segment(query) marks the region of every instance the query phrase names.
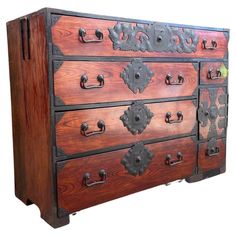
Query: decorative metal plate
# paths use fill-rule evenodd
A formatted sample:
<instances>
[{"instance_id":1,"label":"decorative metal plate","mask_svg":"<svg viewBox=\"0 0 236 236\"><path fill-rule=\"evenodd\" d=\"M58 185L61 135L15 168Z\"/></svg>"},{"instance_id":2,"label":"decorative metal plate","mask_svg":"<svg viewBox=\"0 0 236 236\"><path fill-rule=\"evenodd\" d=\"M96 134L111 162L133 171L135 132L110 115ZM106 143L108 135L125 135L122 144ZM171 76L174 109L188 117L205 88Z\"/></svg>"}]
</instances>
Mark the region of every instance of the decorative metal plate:
<instances>
[{"instance_id":1,"label":"decorative metal plate","mask_svg":"<svg viewBox=\"0 0 236 236\"><path fill-rule=\"evenodd\" d=\"M227 121L227 95L225 94L221 95L218 97L218 101L220 105L219 108L216 104L218 88L208 88L209 96L210 100L210 104L209 105L207 100L201 102L199 106L198 113L198 119L201 125L201 127L205 127L209 124L207 123L210 122L210 125L207 137L208 141L209 140L214 137L218 136L217 130L217 126L221 129L226 129ZM216 118L220 117L220 119Z\"/></svg>"},{"instance_id":2,"label":"decorative metal plate","mask_svg":"<svg viewBox=\"0 0 236 236\"><path fill-rule=\"evenodd\" d=\"M135 101L124 113L120 118L122 121L125 127L134 135L142 133L149 123L150 123L151 119L154 115L149 109L148 107L144 105L141 101Z\"/></svg>"},{"instance_id":3,"label":"decorative metal plate","mask_svg":"<svg viewBox=\"0 0 236 236\"><path fill-rule=\"evenodd\" d=\"M135 176L139 175L142 175L144 171L145 171L153 157L154 156L152 152L151 152L146 148L142 142L138 142L140 143L135 144L128 152L121 161L121 164L123 164L128 172L130 172L128 173Z\"/></svg>"},{"instance_id":4,"label":"decorative metal plate","mask_svg":"<svg viewBox=\"0 0 236 236\"><path fill-rule=\"evenodd\" d=\"M143 63L141 59L133 59L131 62L124 70L120 75L131 91L136 94L139 91L141 94L147 86L149 82L154 75L154 73Z\"/></svg>"},{"instance_id":5,"label":"decorative metal plate","mask_svg":"<svg viewBox=\"0 0 236 236\"><path fill-rule=\"evenodd\" d=\"M148 24L139 24L133 25L130 23L122 23L118 22L113 28L109 28L109 36L113 44L113 48L116 50L128 51L130 50L134 51L163 52L191 53L196 51L197 45L199 41L199 37L195 34L194 30L178 28L171 27L167 25L158 23Z\"/></svg>"}]
</instances>

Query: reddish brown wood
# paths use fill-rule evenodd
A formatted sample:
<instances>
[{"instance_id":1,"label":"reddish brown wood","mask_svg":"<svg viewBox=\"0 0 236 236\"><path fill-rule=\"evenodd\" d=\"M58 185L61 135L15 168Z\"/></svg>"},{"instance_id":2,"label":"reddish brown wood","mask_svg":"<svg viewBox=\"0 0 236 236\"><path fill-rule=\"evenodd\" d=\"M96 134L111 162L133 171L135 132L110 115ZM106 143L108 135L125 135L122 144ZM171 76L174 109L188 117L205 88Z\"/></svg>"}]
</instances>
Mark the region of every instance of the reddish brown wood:
<instances>
[{"instance_id":1,"label":"reddish brown wood","mask_svg":"<svg viewBox=\"0 0 236 236\"><path fill-rule=\"evenodd\" d=\"M52 39L53 43L57 46L64 55L73 55L96 56L114 56L149 57L192 57L203 58L201 57L210 58L223 58L227 51L228 41L223 32L209 31L196 30L196 34L199 35L199 41L196 52L192 53L170 53L162 52L141 52L113 50L112 42L109 37L109 33L108 28L112 28L116 25L116 21L103 20L99 19L93 19L78 17L62 16L55 24L52 28ZM87 32L87 37L94 39L94 33L96 29L101 29L104 35L104 41L97 43L84 43L78 40L78 32L80 28L84 28ZM217 50L207 50L203 49L202 44L203 39L207 39L208 43L212 40L216 40L217 44Z\"/></svg>"},{"instance_id":2,"label":"reddish brown wood","mask_svg":"<svg viewBox=\"0 0 236 236\"><path fill-rule=\"evenodd\" d=\"M73 111L65 112L60 120L56 125L56 137L57 147L67 154L81 153L92 150L99 149L106 147L111 147L122 144L132 143L141 140L159 138L175 135L186 134L191 133L196 123L196 110L195 106L191 100L186 101L182 101L161 103L147 104L146 105L154 115L151 120L150 124L146 128L143 133L135 135L131 134L123 124L120 118L128 108L128 106L113 107L107 108L94 109ZM97 124L98 120L104 120L106 127L105 133L88 137L83 136L80 131L80 127L83 122L87 122L89 126L89 131L98 130ZM171 112L173 120L177 118L176 114L178 111L182 111L184 117L182 123L170 124L165 122L165 116L167 112ZM55 116L60 117L60 112Z\"/></svg>"},{"instance_id":3,"label":"reddish brown wood","mask_svg":"<svg viewBox=\"0 0 236 236\"><path fill-rule=\"evenodd\" d=\"M203 84L220 84L225 83L228 77L228 70L226 66L225 66L223 62L211 62L203 63L202 61L201 65L200 76L200 83ZM214 75L216 75L216 71L219 70L221 71L221 77L222 78L213 80L208 78L208 73L209 69L212 69Z\"/></svg>"},{"instance_id":4,"label":"reddish brown wood","mask_svg":"<svg viewBox=\"0 0 236 236\"><path fill-rule=\"evenodd\" d=\"M219 154L216 155L211 157L207 156L206 153L208 146L207 148L208 142L199 144L199 152L198 156L199 160L199 165L200 171L207 171L212 169L216 169L220 168L225 167L225 163L226 147L225 143L222 139L218 139L217 142L217 147L219 147Z\"/></svg>"},{"instance_id":5,"label":"reddish brown wood","mask_svg":"<svg viewBox=\"0 0 236 236\"><path fill-rule=\"evenodd\" d=\"M176 180L185 178L193 173L196 161L196 146L194 141L190 138L185 138L147 145L146 146L150 151L154 153L154 157L145 171L142 176L136 176L130 175L121 163L124 156L128 151L128 149L86 157L65 162L62 168L59 162L57 179L58 187L58 204L60 208L70 213L116 198L139 191L158 185ZM105 184L98 185L91 187L86 187L83 183L83 175L88 171L91 175L92 180L99 180L98 173L102 168L107 172L107 180ZM167 166L165 163L165 158L168 153L174 156L180 151L183 155L183 162L174 166Z\"/></svg>"},{"instance_id":6,"label":"reddish brown wood","mask_svg":"<svg viewBox=\"0 0 236 236\"><path fill-rule=\"evenodd\" d=\"M49 94L47 53L45 29L45 16L42 12L38 12L29 16L30 26L30 59L26 58L23 60L21 41L21 32L19 19L7 23L9 54L11 88L12 114L14 153L15 179L15 195L26 204L35 203L39 208L41 213L41 217L54 227L57 227L68 223L68 217L61 219L57 218L55 209L53 206L53 196L52 163L50 117L50 107Z\"/></svg>"},{"instance_id":7,"label":"reddish brown wood","mask_svg":"<svg viewBox=\"0 0 236 236\"><path fill-rule=\"evenodd\" d=\"M200 89L200 103L208 102L208 107L209 107L211 103L210 98L209 90L206 88L202 89ZM221 87L222 88L218 88L216 96L216 100L215 104L219 110L221 108L227 109L227 107L225 107L225 105L219 103L219 100L218 100L221 95L226 95L225 88ZM200 123L200 127L199 132L202 140L203 139L207 139L208 135L208 133L210 130L211 123L208 119L208 122L206 126L204 128ZM220 128L218 127L218 123L221 119L225 119L225 117L222 117L218 116L215 121L217 133L218 137L221 137L225 135L224 130L224 128Z\"/></svg>"},{"instance_id":8,"label":"reddish brown wood","mask_svg":"<svg viewBox=\"0 0 236 236\"><path fill-rule=\"evenodd\" d=\"M194 92L198 83L198 72L192 63L144 63L154 74L154 75L148 85L142 93L134 94L128 87L120 76L120 75L130 62L98 62L76 61L65 61L57 71L54 76L54 83L55 95L59 97L63 102L64 104L69 105L93 103L95 102L94 98L96 98L96 103L103 102L111 102L127 100L148 99L172 97L191 96ZM104 75L105 84L103 88L89 89L83 89L80 85L81 76L85 74L89 77L87 84L98 85L97 76L100 74ZM182 74L184 81L182 85L167 85L165 81L167 74L171 74L174 80L178 80L178 75Z\"/></svg>"}]
</instances>

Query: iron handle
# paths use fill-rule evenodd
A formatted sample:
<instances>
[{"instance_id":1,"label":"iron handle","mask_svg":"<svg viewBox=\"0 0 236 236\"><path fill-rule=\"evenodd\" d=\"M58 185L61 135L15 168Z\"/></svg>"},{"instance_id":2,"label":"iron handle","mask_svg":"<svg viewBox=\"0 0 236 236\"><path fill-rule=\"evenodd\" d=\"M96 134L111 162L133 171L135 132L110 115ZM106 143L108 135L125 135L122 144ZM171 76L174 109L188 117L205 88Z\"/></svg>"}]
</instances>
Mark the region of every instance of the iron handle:
<instances>
[{"instance_id":1,"label":"iron handle","mask_svg":"<svg viewBox=\"0 0 236 236\"><path fill-rule=\"evenodd\" d=\"M181 111L180 111L178 112L177 113L177 118L176 120L172 119L171 118L172 115L171 112L167 112L165 118L165 122L171 124L177 123L181 123L183 120L183 115Z\"/></svg>"},{"instance_id":2,"label":"iron handle","mask_svg":"<svg viewBox=\"0 0 236 236\"><path fill-rule=\"evenodd\" d=\"M211 40L211 46L207 46L207 40L205 39L203 39L202 44L203 49L210 50L215 50L217 47L217 42L215 40Z\"/></svg>"},{"instance_id":3,"label":"iron handle","mask_svg":"<svg viewBox=\"0 0 236 236\"><path fill-rule=\"evenodd\" d=\"M107 178L106 171L102 169L101 169L98 174L99 174L100 180L90 181L91 177L90 173L89 172L85 173L83 177L83 181L85 186L90 187L101 184L104 184L106 181L106 176Z\"/></svg>"},{"instance_id":4,"label":"iron handle","mask_svg":"<svg viewBox=\"0 0 236 236\"><path fill-rule=\"evenodd\" d=\"M219 79L223 79L224 77L223 78L220 70L221 69L217 69L216 71L216 74L214 75L213 69L209 69L207 75L207 79L214 80Z\"/></svg>"},{"instance_id":5,"label":"iron handle","mask_svg":"<svg viewBox=\"0 0 236 236\"><path fill-rule=\"evenodd\" d=\"M97 77L97 81L100 83L97 85L86 85L86 84L88 81L88 76L85 74L81 76L80 85L82 89L89 89L100 88L104 87L105 82L104 81L104 76L101 74L100 73Z\"/></svg>"},{"instance_id":6,"label":"iron handle","mask_svg":"<svg viewBox=\"0 0 236 236\"><path fill-rule=\"evenodd\" d=\"M171 154L167 154L166 158L165 159L165 164L171 166L173 166L179 164L183 162L183 154L180 152L179 151L176 155L177 159L175 160L173 160Z\"/></svg>"},{"instance_id":7,"label":"iron handle","mask_svg":"<svg viewBox=\"0 0 236 236\"><path fill-rule=\"evenodd\" d=\"M88 132L89 126L86 122L83 122L81 125L81 134L84 136L88 137L94 135L101 134L105 132L105 122L103 120L99 120L97 123L97 127L100 129L96 131L92 131Z\"/></svg>"},{"instance_id":8,"label":"iron handle","mask_svg":"<svg viewBox=\"0 0 236 236\"><path fill-rule=\"evenodd\" d=\"M184 78L182 74L179 74L177 80L173 80L173 76L172 78L171 74L169 74L166 76L165 83L168 85L182 85L184 82Z\"/></svg>"},{"instance_id":9,"label":"iron handle","mask_svg":"<svg viewBox=\"0 0 236 236\"><path fill-rule=\"evenodd\" d=\"M208 157L212 157L218 155L220 150L219 151L219 147L211 147L213 148L209 148L206 150L206 154Z\"/></svg>"},{"instance_id":10,"label":"iron handle","mask_svg":"<svg viewBox=\"0 0 236 236\"><path fill-rule=\"evenodd\" d=\"M103 33L100 29L96 29L95 32L95 34L96 38L94 39L88 39L84 38L86 37L86 30L84 28L80 28L79 31L79 39L84 43L91 43L102 42L103 40Z\"/></svg>"}]
</instances>

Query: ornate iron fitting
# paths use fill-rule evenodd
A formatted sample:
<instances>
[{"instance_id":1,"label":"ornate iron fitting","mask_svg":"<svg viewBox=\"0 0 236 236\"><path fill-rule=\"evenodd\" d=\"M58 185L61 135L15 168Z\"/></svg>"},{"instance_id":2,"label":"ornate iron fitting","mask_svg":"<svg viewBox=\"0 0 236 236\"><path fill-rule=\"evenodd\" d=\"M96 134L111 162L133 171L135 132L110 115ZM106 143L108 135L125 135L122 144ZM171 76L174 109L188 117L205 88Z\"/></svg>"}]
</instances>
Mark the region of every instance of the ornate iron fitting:
<instances>
[{"instance_id":1,"label":"ornate iron fitting","mask_svg":"<svg viewBox=\"0 0 236 236\"><path fill-rule=\"evenodd\" d=\"M213 138L209 140L208 145L206 152L206 156L211 157L218 155L220 151L219 147L217 145L217 140L214 138Z\"/></svg>"},{"instance_id":2,"label":"ornate iron fitting","mask_svg":"<svg viewBox=\"0 0 236 236\"><path fill-rule=\"evenodd\" d=\"M133 25L130 23L122 23L118 22L113 28L109 28L109 37L113 43L113 47L115 50L130 51L167 52L190 53L195 52L199 41L199 36L195 34L194 30L171 27L167 25L158 23L148 24L139 24Z\"/></svg>"},{"instance_id":3,"label":"ornate iron fitting","mask_svg":"<svg viewBox=\"0 0 236 236\"><path fill-rule=\"evenodd\" d=\"M154 75L154 73L143 63L141 59L133 59L129 65L125 68L123 72L121 72L120 76L131 91L136 94L139 91L141 94L147 86L151 79Z\"/></svg>"},{"instance_id":4,"label":"ornate iron fitting","mask_svg":"<svg viewBox=\"0 0 236 236\"><path fill-rule=\"evenodd\" d=\"M133 135L140 134L142 133L149 123L150 123L151 119L154 115L149 109L148 107L144 105L141 101L135 101L124 113L120 118L124 125Z\"/></svg>"},{"instance_id":5,"label":"ornate iron fitting","mask_svg":"<svg viewBox=\"0 0 236 236\"><path fill-rule=\"evenodd\" d=\"M129 149L128 153L126 153L124 157L121 161L121 163L129 173L130 174L135 176L140 175L142 175L148 166L154 155L153 153L148 150L148 148L146 148L142 142L140 142L136 144L130 149Z\"/></svg>"}]
</instances>

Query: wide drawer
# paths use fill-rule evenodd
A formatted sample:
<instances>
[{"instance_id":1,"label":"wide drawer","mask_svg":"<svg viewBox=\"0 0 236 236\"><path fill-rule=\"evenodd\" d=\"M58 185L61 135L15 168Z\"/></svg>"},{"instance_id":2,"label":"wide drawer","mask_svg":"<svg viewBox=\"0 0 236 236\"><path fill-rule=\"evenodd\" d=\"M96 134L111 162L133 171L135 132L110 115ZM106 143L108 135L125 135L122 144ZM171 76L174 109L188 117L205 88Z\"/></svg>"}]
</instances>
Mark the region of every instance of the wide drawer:
<instances>
[{"instance_id":1,"label":"wide drawer","mask_svg":"<svg viewBox=\"0 0 236 236\"><path fill-rule=\"evenodd\" d=\"M227 83L228 75L228 63L226 62L201 62L200 75L200 83L203 84L220 84Z\"/></svg>"},{"instance_id":2,"label":"wide drawer","mask_svg":"<svg viewBox=\"0 0 236 236\"><path fill-rule=\"evenodd\" d=\"M143 99L152 99L187 96L192 96L196 90L198 83L198 63L164 63L144 62L140 59L134 59L130 62L116 62L66 61L62 62L58 61L54 61L54 68L55 72L54 77L55 105L70 105L109 102Z\"/></svg>"},{"instance_id":3,"label":"wide drawer","mask_svg":"<svg viewBox=\"0 0 236 236\"><path fill-rule=\"evenodd\" d=\"M196 146L194 140L190 137L146 145L138 143L129 149L125 149L97 155L57 163L57 183L58 205L58 214L61 216L116 198L142 190L158 185L176 180L185 178L192 175L196 164Z\"/></svg>"},{"instance_id":4,"label":"wide drawer","mask_svg":"<svg viewBox=\"0 0 236 236\"><path fill-rule=\"evenodd\" d=\"M197 30L182 28L171 27L166 24L157 23L151 24L138 24L125 22L77 17L67 16L52 16L56 19L51 29L53 46L53 54L92 56L117 56L140 57L177 57L222 58L227 54L228 36L228 32L224 32Z\"/></svg>"},{"instance_id":5,"label":"wide drawer","mask_svg":"<svg viewBox=\"0 0 236 236\"><path fill-rule=\"evenodd\" d=\"M140 101L136 101L129 106L124 106L72 111L56 113L56 136L57 154L61 155L67 154L67 155L79 153L131 143L144 140L194 133L196 132L196 113L195 100L185 100L187 101L166 102L160 103L144 104Z\"/></svg>"}]
</instances>

